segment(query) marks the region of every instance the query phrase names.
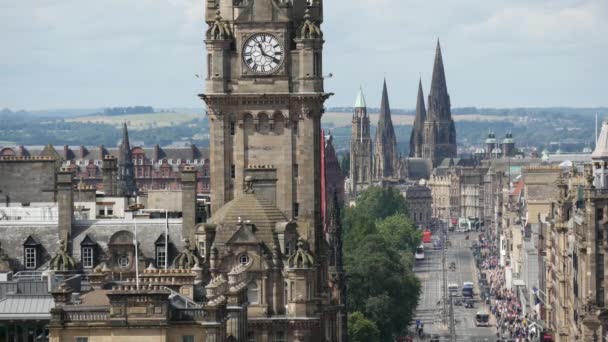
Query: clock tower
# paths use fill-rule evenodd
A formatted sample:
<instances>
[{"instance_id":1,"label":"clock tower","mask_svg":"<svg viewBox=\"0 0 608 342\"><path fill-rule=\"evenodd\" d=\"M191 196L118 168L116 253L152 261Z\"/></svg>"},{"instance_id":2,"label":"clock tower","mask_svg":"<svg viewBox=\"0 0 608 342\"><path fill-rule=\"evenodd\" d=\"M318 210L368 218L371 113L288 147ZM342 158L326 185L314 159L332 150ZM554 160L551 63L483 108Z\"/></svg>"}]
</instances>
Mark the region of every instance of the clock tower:
<instances>
[{"instance_id":1,"label":"clock tower","mask_svg":"<svg viewBox=\"0 0 608 342\"><path fill-rule=\"evenodd\" d=\"M265 195L286 217L298 222L298 234L307 240L313 252L320 251L323 232L321 220L320 151L321 132L320 125L324 101L331 95L324 92L322 70L323 36L320 28L323 18L322 0L206 0L206 20L209 26L205 38L207 69L205 84L206 92L199 96L206 102L210 129L210 150L212 198L211 215L243 192L246 177L250 175L269 179L255 179L268 188Z\"/></svg>"}]
</instances>

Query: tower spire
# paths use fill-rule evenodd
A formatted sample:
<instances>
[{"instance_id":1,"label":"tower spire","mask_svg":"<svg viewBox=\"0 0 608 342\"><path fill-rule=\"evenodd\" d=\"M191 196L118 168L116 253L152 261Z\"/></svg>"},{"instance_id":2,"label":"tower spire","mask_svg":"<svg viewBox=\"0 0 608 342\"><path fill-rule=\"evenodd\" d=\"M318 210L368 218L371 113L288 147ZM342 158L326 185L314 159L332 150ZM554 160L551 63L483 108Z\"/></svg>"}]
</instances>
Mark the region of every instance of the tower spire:
<instances>
[{"instance_id":1,"label":"tower spire","mask_svg":"<svg viewBox=\"0 0 608 342\"><path fill-rule=\"evenodd\" d=\"M130 196L137 192L134 176L134 167L132 159L132 154L129 139L127 125L124 121L122 129L122 138L119 149L118 163L119 167L117 187L118 196Z\"/></svg>"},{"instance_id":2,"label":"tower spire","mask_svg":"<svg viewBox=\"0 0 608 342\"><path fill-rule=\"evenodd\" d=\"M420 78L419 83L417 99L415 117L411 135L410 140L410 152L409 156L418 158L422 156L422 148L424 132L424 124L426 120L426 111L423 92L421 80Z\"/></svg>"},{"instance_id":3,"label":"tower spire","mask_svg":"<svg viewBox=\"0 0 608 342\"><path fill-rule=\"evenodd\" d=\"M356 100L355 104L355 108L366 108L366 103L363 92L361 87L360 87Z\"/></svg>"},{"instance_id":4,"label":"tower spire","mask_svg":"<svg viewBox=\"0 0 608 342\"><path fill-rule=\"evenodd\" d=\"M378 180L394 177L397 169L397 155L396 138L392 122L386 82L384 78L378 125L375 138L374 165L374 177Z\"/></svg>"}]
</instances>

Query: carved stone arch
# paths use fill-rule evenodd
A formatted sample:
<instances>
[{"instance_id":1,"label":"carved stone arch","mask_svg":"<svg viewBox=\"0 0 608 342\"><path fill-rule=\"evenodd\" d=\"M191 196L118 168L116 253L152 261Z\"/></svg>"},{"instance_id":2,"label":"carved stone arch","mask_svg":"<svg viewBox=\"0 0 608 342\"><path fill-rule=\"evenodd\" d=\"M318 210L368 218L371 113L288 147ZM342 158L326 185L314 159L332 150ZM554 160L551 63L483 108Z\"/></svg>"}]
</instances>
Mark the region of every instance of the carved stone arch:
<instances>
[{"instance_id":1,"label":"carved stone arch","mask_svg":"<svg viewBox=\"0 0 608 342\"><path fill-rule=\"evenodd\" d=\"M267 113L265 112L259 112L257 115L258 123L258 127L257 131L261 134L268 134L270 131L270 119Z\"/></svg>"},{"instance_id":2,"label":"carved stone arch","mask_svg":"<svg viewBox=\"0 0 608 342\"><path fill-rule=\"evenodd\" d=\"M285 128L286 121L285 117L282 112L278 111L276 111L273 115L272 119L273 123L273 132L277 134L278 135L283 134L283 132Z\"/></svg>"}]
</instances>

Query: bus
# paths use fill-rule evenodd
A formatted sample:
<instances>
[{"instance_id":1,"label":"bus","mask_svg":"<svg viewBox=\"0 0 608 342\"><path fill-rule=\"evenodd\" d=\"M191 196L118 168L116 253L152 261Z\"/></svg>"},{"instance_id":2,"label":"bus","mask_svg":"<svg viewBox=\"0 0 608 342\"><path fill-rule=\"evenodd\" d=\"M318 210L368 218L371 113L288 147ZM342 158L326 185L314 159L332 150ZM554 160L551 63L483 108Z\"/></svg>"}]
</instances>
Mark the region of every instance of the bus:
<instances>
[{"instance_id":1,"label":"bus","mask_svg":"<svg viewBox=\"0 0 608 342\"><path fill-rule=\"evenodd\" d=\"M424 255L424 247L425 246L421 245L417 247L415 253L415 260L424 260L425 256Z\"/></svg>"},{"instance_id":2,"label":"bus","mask_svg":"<svg viewBox=\"0 0 608 342\"><path fill-rule=\"evenodd\" d=\"M429 230L425 230L423 231L422 242L425 243L431 243L432 241L432 234Z\"/></svg>"},{"instance_id":3,"label":"bus","mask_svg":"<svg viewBox=\"0 0 608 342\"><path fill-rule=\"evenodd\" d=\"M477 311L475 318L475 325L478 327L488 327L489 325L489 314L482 311L478 312Z\"/></svg>"}]
</instances>

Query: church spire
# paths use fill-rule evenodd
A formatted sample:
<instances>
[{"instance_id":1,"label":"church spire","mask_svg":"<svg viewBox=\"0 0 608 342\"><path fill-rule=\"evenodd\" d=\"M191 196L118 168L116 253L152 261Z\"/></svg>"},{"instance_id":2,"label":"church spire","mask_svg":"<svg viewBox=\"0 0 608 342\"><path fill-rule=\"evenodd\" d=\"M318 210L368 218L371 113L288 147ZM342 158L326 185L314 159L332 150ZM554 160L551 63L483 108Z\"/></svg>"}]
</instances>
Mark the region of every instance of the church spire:
<instances>
[{"instance_id":1,"label":"church spire","mask_svg":"<svg viewBox=\"0 0 608 342\"><path fill-rule=\"evenodd\" d=\"M416 107L415 117L410 140L410 152L409 156L417 158L422 157L422 148L424 132L424 124L426 120L426 111L423 92L421 80L419 80L419 84Z\"/></svg>"},{"instance_id":2,"label":"church spire","mask_svg":"<svg viewBox=\"0 0 608 342\"><path fill-rule=\"evenodd\" d=\"M360 88L357 96L355 104L355 108L366 108L366 102L363 93L362 89Z\"/></svg>"},{"instance_id":3,"label":"church spire","mask_svg":"<svg viewBox=\"0 0 608 342\"><path fill-rule=\"evenodd\" d=\"M374 178L378 180L386 178L391 178L395 176L397 157L397 153L396 138L392 122L386 80L384 80L382 94L378 125L375 138L374 165Z\"/></svg>"},{"instance_id":4,"label":"church spire","mask_svg":"<svg viewBox=\"0 0 608 342\"><path fill-rule=\"evenodd\" d=\"M130 196L137 192L134 176L134 168L131 149L129 139L127 125L125 121L122 128L122 139L119 148L118 164L119 168L118 173L117 191L119 196Z\"/></svg>"},{"instance_id":5,"label":"church spire","mask_svg":"<svg viewBox=\"0 0 608 342\"><path fill-rule=\"evenodd\" d=\"M440 44L438 39L436 49L431 85L428 96L427 115L427 121L425 125L424 145L422 155L423 158L427 158L432 160L434 166L438 165L446 158L454 158L457 154L455 125L452 119L450 97L447 88L442 52Z\"/></svg>"},{"instance_id":6,"label":"church spire","mask_svg":"<svg viewBox=\"0 0 608 342\"><path fill-rule=\"evenodd\" d=\"M448 118L450 107L450 101L448 93L444 68L441 48L439 40L437 40L436 52L435 56L432 77L432 81L429 96L429 113L433 120L447 120L451 119L451 113Z\"/></svg>"}]
</instances>

